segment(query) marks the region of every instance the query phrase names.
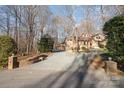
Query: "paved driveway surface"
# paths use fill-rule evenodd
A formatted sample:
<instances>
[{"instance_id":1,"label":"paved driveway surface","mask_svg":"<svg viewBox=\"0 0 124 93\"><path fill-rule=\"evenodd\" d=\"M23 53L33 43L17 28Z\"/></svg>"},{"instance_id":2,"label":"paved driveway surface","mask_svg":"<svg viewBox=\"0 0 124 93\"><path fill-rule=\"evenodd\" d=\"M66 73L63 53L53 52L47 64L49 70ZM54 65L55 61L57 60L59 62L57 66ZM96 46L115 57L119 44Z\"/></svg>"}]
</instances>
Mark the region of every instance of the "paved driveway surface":
<instances>
[{"instance_id":1,"label":"paved driveway surface","mask_svg":"<svg viewBox=\"0 0 124 93\"><path fill-rule=\"evenodd\" d=\"M89 60L96 54L94 53L89 53L73 54L65 52L57 52L59 53L55 53L46 60L42 61L38 63L33 64L24 68L20 68L12 70L8 70L0 72L0 87L13 87L11 88L17 87L21 87L38 88L47 87L51 88L52 87L68 87L66 88L75 87L79 88L84 87L123 87L123 82L122 84L123 77L114 77L114 79L113 80L103 72L99 70L100 71L93 71L88 68L89 65L88 64Z\"/></svg>"}]
</instances>

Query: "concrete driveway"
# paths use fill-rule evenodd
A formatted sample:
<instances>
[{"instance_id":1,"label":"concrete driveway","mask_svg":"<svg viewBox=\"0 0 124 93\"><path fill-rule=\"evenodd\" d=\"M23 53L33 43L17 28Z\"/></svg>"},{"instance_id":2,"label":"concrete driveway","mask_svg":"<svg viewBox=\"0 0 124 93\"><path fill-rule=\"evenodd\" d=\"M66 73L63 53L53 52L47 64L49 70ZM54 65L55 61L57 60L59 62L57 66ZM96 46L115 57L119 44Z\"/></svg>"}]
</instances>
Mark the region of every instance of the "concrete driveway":
<instances>
[{"instance_id":1,"label":"concrete driveway","mask_svg":"<svg viewBox=\"0 0 124 93\"><path fill-rule=\"evenodd\" d=\"M106 74L101 71L98 71L94 72L89 70L88 67L88 63L91 58L96 54L94 53L83 53L77 54L65 52L59 52L55 53L46 60L30 65L24 68L19 68L12 70L8 70L0 72L0 87L4 87L9 88L9 87L14 88L44 88L42 87L49 88L55 87L68 88L75 87L79 88L86 87L120 87L116 85L119 82L116 83L109 78ZM89 71L91 74L86 73ZM120 82L119 83L120 85ZM121 86L122 88L122 85Z\"/></svg>"}]
</instances>

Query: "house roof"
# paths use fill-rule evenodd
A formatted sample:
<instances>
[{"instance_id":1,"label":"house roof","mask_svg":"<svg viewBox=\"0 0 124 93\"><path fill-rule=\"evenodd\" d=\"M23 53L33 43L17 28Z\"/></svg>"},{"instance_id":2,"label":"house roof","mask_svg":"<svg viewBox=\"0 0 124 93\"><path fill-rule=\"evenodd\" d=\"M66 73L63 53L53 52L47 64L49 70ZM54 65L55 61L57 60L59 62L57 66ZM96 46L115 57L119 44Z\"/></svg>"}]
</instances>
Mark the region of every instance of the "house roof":
<instances>
[{"instance_id":1,"label":"house roof","mask_svg":"<svg viewBox=\"0 0 124 93\"><path fill-rule=\"evenodd\" d=\"M96 40L93 38L96 36L102 35L103 36L105 35L103 34L98 34L100 33L95 34L84 32L86 33L82 33L79 37L78 35L78 41L88 41L94 39L93 40L98 41ZM66 39L74 39L75 36L71 36ZM102 40L98 40L100 41L104 41L106 39L104 38L100 39Z\"/></svg>"}]
</instances>

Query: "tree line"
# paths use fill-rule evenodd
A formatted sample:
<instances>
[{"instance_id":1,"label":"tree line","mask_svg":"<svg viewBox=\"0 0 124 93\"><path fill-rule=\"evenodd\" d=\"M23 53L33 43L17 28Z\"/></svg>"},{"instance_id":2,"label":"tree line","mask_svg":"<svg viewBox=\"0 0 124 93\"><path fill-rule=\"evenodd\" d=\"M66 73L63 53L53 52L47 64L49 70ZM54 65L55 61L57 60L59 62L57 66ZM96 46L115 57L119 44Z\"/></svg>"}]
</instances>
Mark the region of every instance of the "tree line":
<instances>
[{"instance_id":1,"label":"tree line","mask_svg":"<svg viewBox=\"0 0 124 93\"><path fill-rule=\"evenodd\" d=\"M12 37L15 41L17 45L17 53L21 54L22 53L26 53L28 54L33 52L37 53L38 52L37 45L38 40L44 36L44 34L49 34L53 39L54 37L54 43L57 43L59 40L59 38L63 38L64 39L71 34L73 34L74 27L79 24L78 30L81 31L93 31L97 30L97 26L101 26L101 30L103 25L103 24L112 17L118 15L123 14L124 10L124 7L122 6L57 6L59 11L59 12L56 13L51 10L50 6L46 6L30 5L13 5L9 6L0 6L0 34L2 35L6 35ZM81 16L80 20L82 20L78 23L77 20L76 15L79 16ZM76 11L82 11L80 15L77 15ZM58 14L62 12L64 14Z\"/></svg>"}]
</instances>

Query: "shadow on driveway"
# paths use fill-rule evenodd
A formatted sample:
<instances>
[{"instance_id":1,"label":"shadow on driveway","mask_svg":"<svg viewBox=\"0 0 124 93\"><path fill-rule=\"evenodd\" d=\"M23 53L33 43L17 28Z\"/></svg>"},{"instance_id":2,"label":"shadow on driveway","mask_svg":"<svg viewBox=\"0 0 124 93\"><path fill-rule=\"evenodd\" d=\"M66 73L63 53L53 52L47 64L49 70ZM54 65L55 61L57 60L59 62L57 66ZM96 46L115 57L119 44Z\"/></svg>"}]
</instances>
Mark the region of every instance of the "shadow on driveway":
<instances>
[{"instance_id":1,"label":"shadow on driveway","mask_svg":"<svg viewBox=\"0 0 124 93\"><path fill-rule=\"evenodd\" d=\"M26 89L26 87L33 88L82 88L86 86L82 86L83 82L88 70L89 65L89 61L96 55L92 53L84 53L82 54L78 54L76 58L74 60L72 64L66 71L60 72L53 74L49 75L43 79L38 82L34 84L24 86ZM92 88L96 86L90 86Z\"/></svg>"}]
</instances>

